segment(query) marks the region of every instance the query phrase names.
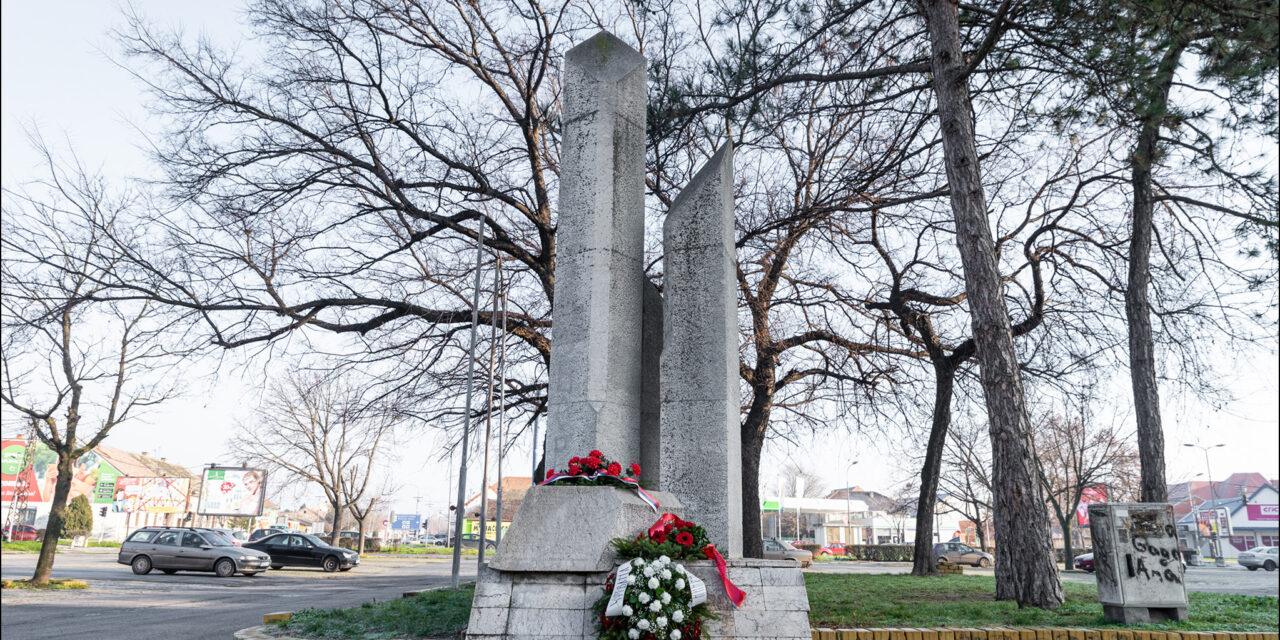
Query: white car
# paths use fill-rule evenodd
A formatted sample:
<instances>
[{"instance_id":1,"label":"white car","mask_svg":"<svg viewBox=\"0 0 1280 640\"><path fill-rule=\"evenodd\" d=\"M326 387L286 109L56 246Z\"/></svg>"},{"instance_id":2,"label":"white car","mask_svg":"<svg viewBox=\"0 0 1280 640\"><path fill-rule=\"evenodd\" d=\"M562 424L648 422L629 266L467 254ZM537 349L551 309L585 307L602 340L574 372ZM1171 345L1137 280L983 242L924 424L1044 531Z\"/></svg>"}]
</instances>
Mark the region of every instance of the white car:
<instances>
[{"instance_id":1,"label":"white car","mask_svg":"<svg viewBox=\"0 0 1280 640\"><path fill-rule=\"evenodd\" d=\"M1262 568L1268 571L1274 571L1280 564L1280 547L1272 546L1259 546L1244 552L1240 553L1237 559L1239 564L1247 568L1252 571Z\"/></svg>"}]
</instances>

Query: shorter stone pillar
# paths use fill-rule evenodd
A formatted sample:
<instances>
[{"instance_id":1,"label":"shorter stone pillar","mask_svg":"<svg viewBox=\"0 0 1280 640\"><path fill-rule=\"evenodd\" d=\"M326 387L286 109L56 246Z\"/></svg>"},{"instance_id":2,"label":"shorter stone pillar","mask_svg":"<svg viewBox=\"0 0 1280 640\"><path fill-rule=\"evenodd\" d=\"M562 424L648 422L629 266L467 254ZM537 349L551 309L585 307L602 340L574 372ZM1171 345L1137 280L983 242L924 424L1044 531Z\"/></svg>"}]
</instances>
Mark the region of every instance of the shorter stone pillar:
<instances>
[{"instance_id":1,"label":"shorter stone pillar","mask_svg":"<svg viewBox=\"0 0 1280 640\"><path fill-rule=\"evenodd\" d=\"M742 556L742 513L736 259L733 202L732 144L726 144L702 167L672 205L664 225L664 305L661 368L661 462L659 486L680 497L689 519L705 528L712 542L728 559Z\"/></svg>"}]
</instances>

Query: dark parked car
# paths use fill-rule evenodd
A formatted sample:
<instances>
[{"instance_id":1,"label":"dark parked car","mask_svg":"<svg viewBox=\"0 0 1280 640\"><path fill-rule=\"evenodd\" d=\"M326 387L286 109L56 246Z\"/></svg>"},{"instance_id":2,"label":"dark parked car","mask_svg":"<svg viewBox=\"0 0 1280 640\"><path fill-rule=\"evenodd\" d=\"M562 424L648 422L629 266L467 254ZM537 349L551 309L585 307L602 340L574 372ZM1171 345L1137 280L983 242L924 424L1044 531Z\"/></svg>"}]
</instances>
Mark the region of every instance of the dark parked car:
<instances>
[{"instance_id":1,"label":"dark parked car","mask_svg":"<svg viewBox=\"0 0 1280 640\"><path fill-rule=\"evenodd\" d=\"M290 532L287 528L276 526L271 527L256 529L248 536L248 541L254 541L259 540L267 536L279 533Z\"/></svg>"},{"instance_id":2,"label":"dark parked car","mask_svg":"<svg viewBox=\"0 0 1280 640\"><path fill-rule=\"evenodd\" d=\"M229 577L238 572L250 576L267 570L271 561L267 553L235 546L230 539L211 529L167 527L146 527L133 532L121 546L118 556L118 563L130 566L136 575L145 575L155 568L169 575L179 570L192 571L212 571L220 577Z\"/></svg>"},{"instance_id":3,"label":"dark parked car","mask_svg":"<svg viewBox=\"0 0 1280 640\"><path fill-rule=\"evenodd\" d=\"M1094 554L1090 553L1075 556L1073 564L1076 569L1078 569L1089 572L1095 572Z\"/></svg>"},{"instance_id":4,"label":"dark parked car","mask_svg":"<svg viewBox=\"0 0 1280 640\"><path fill-rule=\"evenodd\" d=\"M461 539L461 545L465 548L479 548L479 534L462 534ZM492 539L486 539L485 546L486 551L494 551L497 547L497 543ZM457 545L457 538L455 535L453 547Z\"/></svg>"},{"instance_id":5,"label":"dark parked car","mask_svg":"<svg viewBox=\"0 0 1280 640\"><path fill-rule=\"evenodd\" d=\"M13 526L11 529L5 529L5 540L16 541L35 541L39 539L39 533L37 529L30 525L21 524Z\"/></svg>"},{"instance_id":6,"label":"dark parked car","mask_svg":"<svg viewBox=\"0 0 1280 640\"><path fill-rule=\"evenodd\" d=\"M311 534L293 533L278 533L244 544L245 548L260 550L270 555L271 568L276 569L286 566L314 566L323 568L325 572L347 571L359 565L359 556L356 552L330 545Z\"/></svg>"},{"instance_id":7,"label":"dark parked car","mask_svg":"<svg viewBox=\"0 0 1280 640\"><path fill-rule=\"evenodd\" d=\"M933 553L935 562L946 562L956 564L968 564L978 567L991 567L995 558L990 554L976 550L966 544L955 542L934 544Z\"/></svg>"}]
</instances>

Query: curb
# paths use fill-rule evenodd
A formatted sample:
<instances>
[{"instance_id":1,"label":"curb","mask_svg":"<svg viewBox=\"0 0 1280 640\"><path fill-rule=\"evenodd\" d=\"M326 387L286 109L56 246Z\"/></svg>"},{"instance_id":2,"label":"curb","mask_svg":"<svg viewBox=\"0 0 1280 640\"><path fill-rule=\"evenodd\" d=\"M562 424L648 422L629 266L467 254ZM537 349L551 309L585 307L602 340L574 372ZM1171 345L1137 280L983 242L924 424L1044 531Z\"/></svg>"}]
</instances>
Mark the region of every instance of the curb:
<instances>
[{"instance_id":1,"label":"curb","mask_svg":"<svg viewBox=\"0 0 1280 640\"><path fill-rule=\"evenodd\" d=\"M1280 640L1277 633L1251 632L1195 632L1136 630L1120 628L1056 628L973 628L959 629L883 628L835 629L824 628L812 629L812 640Z\"/></svg>"}]
</instances>

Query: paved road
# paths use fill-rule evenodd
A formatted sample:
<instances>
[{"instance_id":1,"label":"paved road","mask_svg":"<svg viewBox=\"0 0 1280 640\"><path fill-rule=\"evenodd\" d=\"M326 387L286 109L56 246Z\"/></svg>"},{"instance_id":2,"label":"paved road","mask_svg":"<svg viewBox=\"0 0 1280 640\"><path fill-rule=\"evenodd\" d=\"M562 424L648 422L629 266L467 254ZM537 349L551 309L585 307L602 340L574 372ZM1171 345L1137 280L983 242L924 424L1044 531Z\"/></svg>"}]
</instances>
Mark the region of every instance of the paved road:
<instances>
[{"instance_id":1,"label":"paved road","mask_svg":"<svg viewBox=\"0 0 1280 640\"><path fill-rule=\"evenodd\" d=\"M1186 577L1188 591L1215 593L1235 593L1253 595L1280 596L1280 583L1275 572L1253 571L1234 565L1221 568L1209 566L1203 567L1188 567ZM810 570L822 573L882 574L909 573L911 566L906 563L842 562L816 562ZM1065 572L1061 574L1063 581L1090 584L1096 584L1093 574L1078 572ZM965 567L965 574L993 575L993 569Z\"/></svg>"},{"instance_id":2,"label":"paved road","mask_svg":"<svg viewBox=\"0 0 1280 640\"><path fill-rule=\"evenodd\" d=\"M104 640L229 640L236 630L260 624L263 614L312 607L345 607L369 601L397 598L405 591L443 585L449 582L450 564L447 559L365 559L360 567L348 572L327 574L318 569L273 570L252 578L240 576L221 580L211 574L193 573L134 575L127 566L116 564L114 554L90 553L58 553L53 577L88 579L90 590L54 592L5 591L0 607L3 623L0 634L3 640L33 640L77 638L94 638ZM29 577L35 566L35 554L4 554L0 573L5 579ZM475 579L475 557L463 561L467 579Z\"/></svg>"}]
</instances>

